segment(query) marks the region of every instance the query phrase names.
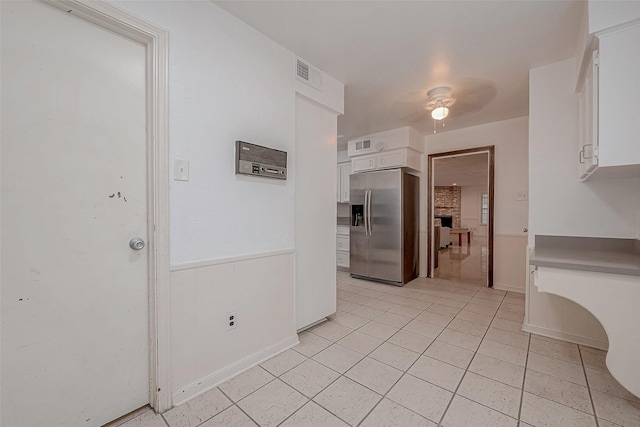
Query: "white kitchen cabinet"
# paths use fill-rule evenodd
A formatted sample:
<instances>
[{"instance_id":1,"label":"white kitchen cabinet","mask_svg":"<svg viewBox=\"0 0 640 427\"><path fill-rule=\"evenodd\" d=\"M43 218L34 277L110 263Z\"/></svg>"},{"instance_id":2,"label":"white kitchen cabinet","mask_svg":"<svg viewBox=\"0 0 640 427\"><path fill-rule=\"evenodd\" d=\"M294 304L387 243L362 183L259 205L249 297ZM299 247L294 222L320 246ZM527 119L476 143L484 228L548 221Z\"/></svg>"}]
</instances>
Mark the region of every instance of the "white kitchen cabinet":
<instances>
[{"instance_id":1,"label":"white kitchen cabinet","mask_svg":"<svg viewBox=\"0 0 640 427\"><path fill-rule=\"evenodd\" d=\"M579 171L580 180L588 177L598 165L598 159L597 155L598 151L598 52L594 51L586 71L582 90L579 94L579 145L578 149Z\"/></svg>"},{"instance_id":2,"label":"white kitchen cabinet","mask_svg":"<svg viewBox=\"0 0 640 427\"><path fill-rule=\"evenodd\" d=\"M337 235L337 250L344 251L349 251L349 235Z\"/></svg>"},{"instance_id":3,"label":"white kitchen cabinet","mask_svg":"<svg viewBox=\"0 0 640 427\"><path fill-rule=\"evenodd\" d=\"M640 173L640 142L635 118L640 116L640 80L637 75L640 68L640 50L636 47L640 36L640 23L603 31L596 34L596 51L592 61L584 61L586 68L583 89L580 95L582 108L580 120L580 134L582 141L578 157L581 164L581 179L639 177ZM594 55L591 51L586 55Z\"/></svg>"},{"instance_id":4,"label":"white kitchen cabinet","mask_svg":"<svg viewBox=\"0 0 640 427\"><path fill-rule=\"evenodd\" d=\"M342 163L339 163L337 169L337 202L342 203L349 203L350 183L350 179L351 171L352 167L351 162L346 162Z\"/></svg>"},{"instance_id":5,"label":"white kitchen cabinet","mask_svg":"<svg viewBox=\"0 0 640 427\"><path fill-rule=\"evenodd\" d=\"M353 172L359 172L371 170L375 170L377 165L377 158L376 154L371 156L367 156L357 157L352 160Z\"/></svg>"},{"instance_id":6,"label":"white kitchen cabinet","mask_svg":"<svg viewBox=\"0 0 640 427\"><path fill-rule=\"evenodd\" d=\"M350 256L349 252L345 252L339 251L336 254L336 265L339 267L345 268L349 268L349 256Z\"/></svg>"},{"instance_id":7,"label":"white kitchen cabinet","mask_svg":"<svg viewBox=\"0 0 640 427\"><path fill-rule=\"evenodd\" d=\"M360 172L364 171L386 169L402 167L407 167L420 172L421 158L421 153L410 148L401 148L381 152L377 154L352 158L353 172Z\"/></svg>"},{"instance_id":8,"label":"white kitchen cabinet","mask_svg":"<svg viewBox=\"0 0 640 427\"><path fill-rule=\"evenodd\" d=\"M340 202L341 198L341 166L339 163L337 166L337 170L336 189L336 198L337 202Z\"/></svg>"},{"instance_id":9,"label":"white kitchen cabinet","mask_svg":"<svg viewBox=\"0 0 640 427\"><path fill-rule=\"evenodd\" d=\"M403 150L399 152L393 152L381 154L378 157L378 166L380 169L398 167L404 166L405 160L406 150Z\"/></svg>"},{"instance_id":10,"label":"white kitchen cabinet","mask_svg":"<svg viewBox=\"0 0 640 427\"><path fill-rule=\"evenodd\" d=\"M338 267L345 268L349 268L350 251L349 228L351 227L342 225L337 227L337 242L336 263Z\"/></svg>"}]
</instances>

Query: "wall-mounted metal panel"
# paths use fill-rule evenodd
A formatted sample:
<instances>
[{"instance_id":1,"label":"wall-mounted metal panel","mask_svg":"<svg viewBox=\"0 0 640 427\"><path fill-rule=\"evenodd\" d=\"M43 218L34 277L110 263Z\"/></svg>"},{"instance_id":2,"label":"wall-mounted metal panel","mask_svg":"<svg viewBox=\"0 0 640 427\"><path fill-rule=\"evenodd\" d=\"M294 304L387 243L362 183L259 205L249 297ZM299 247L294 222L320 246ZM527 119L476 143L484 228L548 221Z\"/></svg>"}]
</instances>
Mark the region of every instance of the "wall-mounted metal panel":
<instances>
[{"instance_id":1,"label":"wall-mounted metal panel","mask_svg":"<svg viewBox=\"0 0 640 427\"><path fill-rule=\"evenodd\" d=\"M287 176L287 152L282 151L249 143L242 141L236 141L236 174L241 174L286 180Z\"/></svg>"}]
</instances>

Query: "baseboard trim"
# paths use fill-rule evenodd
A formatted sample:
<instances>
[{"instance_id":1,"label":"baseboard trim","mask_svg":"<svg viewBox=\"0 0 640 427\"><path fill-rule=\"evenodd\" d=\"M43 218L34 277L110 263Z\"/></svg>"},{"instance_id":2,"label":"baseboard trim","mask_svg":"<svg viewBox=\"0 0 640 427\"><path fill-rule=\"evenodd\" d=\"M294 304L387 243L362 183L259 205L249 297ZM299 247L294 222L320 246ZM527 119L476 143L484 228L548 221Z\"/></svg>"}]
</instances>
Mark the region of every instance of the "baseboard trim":
<instances>
[{"instance_id":1,"label":"baseboard trim","mask_svg":"<svg viewBox=\"0 0 640 427\"><path fill-rule=\"evenodd\" d=\"M517 287L505 284L494 283L493 289L506 291L518 293L525 294L526 288Z\"/></svg>"},{"instance_id":2,"label":"baseboard trim","mask_svg":"<svg viewBox=\"0 0 640 427\"><path fill-rule=\"evenodd\" d=\"M608 343L590 338L550 329L529 324L525 322L523 325L523 331L547 337L566 341L574 343L607 351L608 349Z\"/></svg>"},{"instance_id":3,"label":"baseboard trim","mask_svg":"<svg viewBox=\"0 0 640 427\"><path fill-rule=\"evenodd\" d=\"M220 384L241 373L290 348L299 343L297 334L285 339L277 343L240 360L197 381L187 386L173 394L173 405L177 406L212 389Z\"/></svg>"},{"instance_id":4,"label":"baseboard trim","mask_svg":"<svg viewBox=\"0 0 640 427\"><path fill-rule=\"evenodd\" d=\"M299 334L311 328L324 322L328 321L327 317L323 317L323 318L303 327L299 329L298 329L297 333ZM331 313L334 314L336 313Z\"/></svg>"}]
</instances>

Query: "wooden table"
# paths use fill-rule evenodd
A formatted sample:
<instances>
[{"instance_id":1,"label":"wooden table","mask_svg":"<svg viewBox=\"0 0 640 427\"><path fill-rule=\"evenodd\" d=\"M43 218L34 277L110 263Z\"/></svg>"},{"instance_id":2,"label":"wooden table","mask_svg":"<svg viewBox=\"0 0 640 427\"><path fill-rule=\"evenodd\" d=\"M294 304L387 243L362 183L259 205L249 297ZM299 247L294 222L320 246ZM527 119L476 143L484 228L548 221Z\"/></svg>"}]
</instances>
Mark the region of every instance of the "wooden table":
<instances>
[{"instance_id":1,"label":"wooden table","mask_svg":"<svg viewBox=\"0 0 640 427\"><path fill-rule=\"evenodd\" d=\"M469 229L456 229L453 228L450 230L450 234L457 234L458 236L458 246L462 246L462 235L466 233L467 237L467 245L470 245L471 238Z\"/></svg>"}]
</instances>

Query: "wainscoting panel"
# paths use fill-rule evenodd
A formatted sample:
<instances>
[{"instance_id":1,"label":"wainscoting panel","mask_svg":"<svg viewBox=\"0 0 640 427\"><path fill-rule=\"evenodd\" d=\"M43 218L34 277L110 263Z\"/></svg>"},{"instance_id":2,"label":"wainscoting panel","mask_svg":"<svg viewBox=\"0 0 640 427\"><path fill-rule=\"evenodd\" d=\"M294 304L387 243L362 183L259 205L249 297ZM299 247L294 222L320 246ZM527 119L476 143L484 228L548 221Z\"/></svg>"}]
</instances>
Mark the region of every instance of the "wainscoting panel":
<instances>
[{"instance_id":1,"label":"wainscoting panel","mask_svg":"<svg viewBox=\"0 0 640 427\"><path fill-rule=\"evenodd\" d=\"M525 293L526 288L527 270L527 235L501 234L494 234L494 289Z\"/></svg>"},{"instance_id":2,"label":"wainscoting panel","mask_svg":"<svg viewBox=\"0 0 640 427\"><path fill-rule=\"evenodd\" d=\"M172 267L171 276L171 340L173 399L174 406L212 388L227 379L298 343L295 327L294 250L289 250L243 257L186 264ZM234 316L234 328L228 328L230 314Z\"/></svg>"}]
</instances>

